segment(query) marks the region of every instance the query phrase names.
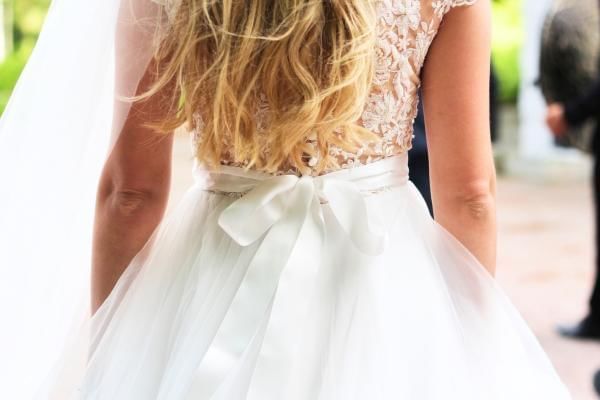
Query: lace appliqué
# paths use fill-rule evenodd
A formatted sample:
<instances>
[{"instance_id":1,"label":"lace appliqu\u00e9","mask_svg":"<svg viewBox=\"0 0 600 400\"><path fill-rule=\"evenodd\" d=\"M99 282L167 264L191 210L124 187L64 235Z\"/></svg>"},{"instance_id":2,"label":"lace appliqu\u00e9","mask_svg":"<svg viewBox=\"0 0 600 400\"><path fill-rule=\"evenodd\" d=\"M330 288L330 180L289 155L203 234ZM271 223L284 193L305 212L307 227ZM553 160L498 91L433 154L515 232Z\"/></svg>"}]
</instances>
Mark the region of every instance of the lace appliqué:
<instances>
[{"instance_id":1,"label":"lace appliqu\u00e9","mask_svg":"<svg viewBox=\"0 0 600 400\"><path fill-rule=\"evenodd\" d=\"M177 11L180 4L180 0L152 0L150 1L162 7L165 13L167 18L167 22L170 23L175 20L175 15Z\"/></svg>"},{"instance_id":2,"label":"lace appliqu\u00e9","mask_svg":"<svg viewBox=\"0 0 600 400\"><path fill-rule=\"evenodd\" d=\"M413 131L413 124L417 114L418 94L420 83L420 73L431 45L438 31L441 22L445 14L455 7L474 4L477 0L377 0L378 30L378 38L375 51L376 63L373 87L358 123L380 137L379 141L366 143L355 152L349 152L332 144L329 148L329 155L335 158L341 168L349 168L367 164L385 158L407 152L412 147ZM268 113L268 106L262 99L259 103L256 120L260 131L268 128L268 122L265 117ZM202 121L198 118L194 133L197 142L200 141ZM318 158L307 160L307 168L312 168L317 164ZM223 165L245 166L244 163L234 163L224 158ZM299 173L292 169L284 169L276 174ZM314 138L308 138L308 143L315 143Z\"/></svg>"}]
</instances>

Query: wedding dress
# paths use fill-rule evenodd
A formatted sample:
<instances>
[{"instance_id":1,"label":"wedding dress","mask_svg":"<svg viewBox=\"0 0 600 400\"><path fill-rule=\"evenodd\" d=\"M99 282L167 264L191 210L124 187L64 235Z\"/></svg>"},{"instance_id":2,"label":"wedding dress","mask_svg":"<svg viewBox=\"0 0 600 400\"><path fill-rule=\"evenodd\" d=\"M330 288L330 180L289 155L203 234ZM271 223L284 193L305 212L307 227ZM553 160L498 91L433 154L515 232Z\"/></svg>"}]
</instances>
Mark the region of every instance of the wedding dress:
<instances>
[{"instance_id":1,"label":"wedding dress","mask_svg":"<svg viewBox=\"0 0 600 400\"><path fill-rule=\"evenodd\" d=\"M66 181L35 163L33 168L15 173L21 179L29 173L30 181L12 179L7 202L13 209L0 211L2 252L3 319L11 322L3 329L0 398L80 399L115 400L179 399L322 400L460 399L465 400L570 399L569 394L540 345L495 280L463 245L430 217L424 201L408 178L407 155L411 142L421 67L445 14L453 7L470 5L476 0L379 0L378 64L371 94L360 123L381 137L380 142L352 153L331 147L342 168L322 174L299 174L287 169L270 175L226 161L218 172L197 162L193 171L195 182L178 205L170 211L141 252L136 256L98 312L71 331L63 316L76 314L78 295L87 295L89 234L76 236L93 212L93 183L81 181L82 172L69 163L60 170ZM0 126L2 143L24 143L12 133L36 126L20 113L34 89L32 68L52 69L37 52ZM119 9L117 0L104 0L115 7L101 6L80 12L97 18L99 24L120 23L114 12ZM69 133L110 108L111 92L91 109L100 114L76 116L64 129ZM48 221L46 202L64 211L49 231L21 227L28 221ZM88 132L83 147L95 155L111 146ZM46 161L43 144L48 140L32 128L27 130L41 147L24 149ZM103 157L88 159L83 152L76 160L91 165L83 176L97 175ZM128 108L117 106L112 116L113 132L118 130ZM49 197L43 202L23 196L32 184ZM193 149L203 137L200 117L191 133ZM79 190L74 201L59 195L50 186L58 183L60 191ZM55 33L66 29L50 16L46 30ZM80 57L79 64L93 71L97 57ZM13 154L15 148L4 155L22 168L29 167ZM51 12L59 15L58 6L83 7L70 0L63 0ZM61 158L46 166L55 174ZM70 71L54 70L66 82ZM37 83L45 86L38 91L49 92L53 83ZM54 235L70 237L69 243L59 242ZM59 122L47 121L51 130L61 126ZM72 213L68 228L60 221ZM60 118L60 107L47 104ZM141 49L131 57L148 57ZM110 126L94 123L99 132ZM91 35L101 43L106 39Z\"/></svg>"}]
</instances>

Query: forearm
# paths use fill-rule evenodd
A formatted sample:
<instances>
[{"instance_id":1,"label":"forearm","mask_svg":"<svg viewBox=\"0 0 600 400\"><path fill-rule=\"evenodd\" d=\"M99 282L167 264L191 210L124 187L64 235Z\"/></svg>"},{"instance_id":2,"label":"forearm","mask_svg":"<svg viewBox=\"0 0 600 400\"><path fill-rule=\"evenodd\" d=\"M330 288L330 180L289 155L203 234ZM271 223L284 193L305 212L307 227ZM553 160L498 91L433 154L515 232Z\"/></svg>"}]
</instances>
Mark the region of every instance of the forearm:
<instances>
[{"instance_id":1,"label":"forearm","mask_svg":"<svg viewBox=\"0 0 600 400\"><path fill-rule=\"evenodd\" d=\"M108 296L121 275L135 256L145 245L163 217L166 207L167 200L166 196L153 196L142 192L130 191L117 191L106 193L101 191L98 195L93 243L92 274L92 312L95 312Z\"/></svg>"},{"instance_id":2,"label":"forearm","mask_svg":"<svg viewBox=\"0 0 600 400\"><path fill-rule=\"evenodd\" d=\"M496 272L497 240L496 204L494 190L484 191L477 194L462 196L452 199L445 199L445 201L434 201L436 221L458 239L479 261L493 276Z\"/></svg>"},{"instance_id":3,"label":"forearm","mask_svg":"<svg viewBox=\"0 0 600 400\"><path fill-rule=\"evenodd\" d=\"M91 302L92 310L94 314L112 291L119 278L148 241L162 219L166 209L170 190L172 154L174 134L154 129L149 123L168 119L170 110L168 105L174 96L178 96L172 83L146 99L134 102L122 127L115 131L117 138L103 169L97 192L92 261L92 294ZM151 87L157 78L156 73L161 68L152 60L139 84L136 93L140 94ZM136 61L127 59L116 60L117 64L127 67L116 72L128 72L127 62ZM128 74L115 78L127 81ZM116 106L121 107L123 101L117 101Z\"/></svg>"}]
</instances>

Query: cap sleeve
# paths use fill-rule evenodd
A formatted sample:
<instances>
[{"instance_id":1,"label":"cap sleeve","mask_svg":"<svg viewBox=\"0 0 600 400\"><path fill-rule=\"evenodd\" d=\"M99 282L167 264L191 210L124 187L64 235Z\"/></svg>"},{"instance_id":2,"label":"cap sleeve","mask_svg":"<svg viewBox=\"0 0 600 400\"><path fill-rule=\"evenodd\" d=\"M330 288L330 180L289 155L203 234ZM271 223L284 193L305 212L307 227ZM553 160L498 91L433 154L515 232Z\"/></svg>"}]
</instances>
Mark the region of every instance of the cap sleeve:
<instances>
[{"instance_id":1,"label":"cap sleeve","mask_svg":"<svg viewBox=\"0 0 600 400\"><path fill-rule=\"evenodd\" d=\"M150 1L162 7L165 13L168 18L168 21L171 22L174 20L176 12L180 2L179 0L152 0Z\"/></svg>"},{"instance_id":2,"label":"cap sleeve","mask_svg":"<svg viewBox=\"0 0 600 400\"><path fill-rule=\"evenodd\" d=\"M452 0L451 3L452 3L452 7L467 6L472 5L478 1L476 0Z\"/></svg>"},{"instance_id":3,"label":"cap sleeve","mask_svg":"<svg viewBox=\"0 0 600 400\"><path fill-rule=\"evenodd\" d=\"M442 17L448 12L454 8L458 7L474 5L478 0L437 0L433 2L434 12L439 16L437 17Z\"/></svg>"}]
</instances>

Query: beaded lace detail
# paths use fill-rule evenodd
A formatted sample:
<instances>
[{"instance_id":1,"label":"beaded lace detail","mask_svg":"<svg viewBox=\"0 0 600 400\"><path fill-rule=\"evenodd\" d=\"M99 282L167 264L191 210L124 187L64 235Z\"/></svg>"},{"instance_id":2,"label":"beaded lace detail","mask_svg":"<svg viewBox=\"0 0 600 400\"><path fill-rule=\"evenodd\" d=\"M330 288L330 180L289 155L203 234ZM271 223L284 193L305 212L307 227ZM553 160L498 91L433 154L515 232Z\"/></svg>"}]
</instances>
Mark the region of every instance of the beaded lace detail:
<instances>
[{"instance_id":1,"label":"beaded lace detail","mask_svg":"<svg viewBox=\"0 0 600 400\"><path fill-rule=\"evenodd\" d=\"M478 0L377 0L378 28L378 40L376 48L377 64L371 92L358 123L378 135L382 139L374 143L366 143L356 152L349 152L331 144L329 154L336 158L341 168L347 168L367 164L388 157L407 152L411 148L413 135L413 122L416 117L418 101L418 89L420 85L420 74L430 46L437 33L444 16L453 7L473 4ZM269 129L264 117L269 106L259 99L258 113L256 118L259 129ZM195 149L201 139L203 123L198 112L192 134ZM234 163L228 160L226 153L221 164L244 167L245 163ZM294 169L278 170L278 174L299 174ZM307 160L307 166L310 168L316 165L317 159ZM309 137L308 142L313 143Z\"/></svg>"},{"instance_id":2,"label":"beaded lace detail","mask_svg":"<svg viewBox=\"0 0 600 400\"><path fill-rule=\"evenodd\" d=\"M210 193L219 195L227 197L234 199L238 199L246 195L250 190L238 192L234 191L226 191L211 189L204 189L204 191ZM362 196L369 196L387 192L390 192L395 186L384 186L374 189L361 191ZM321 204L326 204L328 200L324 199L321 199Z\"/></svg>"}]
</instances>

